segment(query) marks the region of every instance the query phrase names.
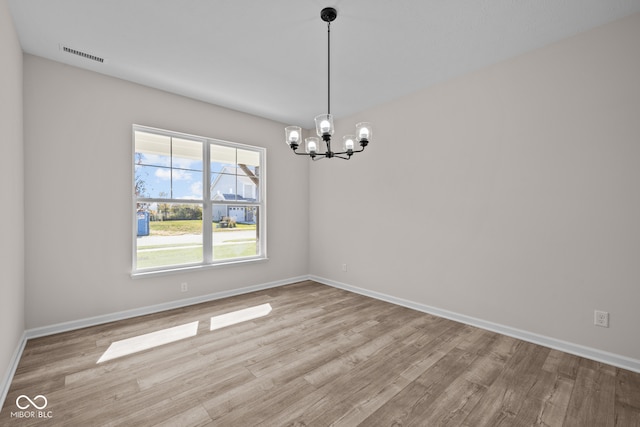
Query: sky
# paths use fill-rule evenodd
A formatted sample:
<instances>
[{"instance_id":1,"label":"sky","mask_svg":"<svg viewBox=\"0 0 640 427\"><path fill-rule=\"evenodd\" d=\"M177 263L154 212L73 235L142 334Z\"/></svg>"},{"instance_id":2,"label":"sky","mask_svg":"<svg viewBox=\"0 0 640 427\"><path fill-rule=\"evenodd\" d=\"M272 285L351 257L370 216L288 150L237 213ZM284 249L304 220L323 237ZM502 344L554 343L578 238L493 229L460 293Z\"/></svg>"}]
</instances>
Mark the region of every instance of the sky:
<instances>
[{"instance_id":1,"label":"sky","mask_svg":"<svg viewBox=\"0 0 640 427\"><path fill-rule=\"evenodd\" d=\"M135 130L135 170L136 186L140 182L144 183L141 197L188 200L202 200L204 185L208 185L207 180L203 179L204 159L209 160L209 169L211 173L209 180L212 184L212 197L218 193L225 194L238 194L243 196L256 197L257 187L248 178L243 170L250 169L254 174L259 175L260 153L254 150L239 148L222 143L207 143L202 141L139 130Z\"/></svg>"},{"instance_id":2,"label":"sky","mask_svg":"<svg viewBox=\"0 0 640 427\"><path fill-rule=\"evenodd\" d=\"M142 153L136 153L136 165L135 169L136 179L144 181L145 185L144 197L153 198L191 199L196 200L203 198L203 184L202 161L174 157L173 167L169 166L171 162L170 156ZM244 195L247 190L241 187L249 182L242 171L234 165L220 162L211 162L211 183L225 182L213 190L226 194L235 194ZM240 175L238 184L232 177L236 174ZM228 174L227 179L219 179ZM236 189L239 184L240 188Z\"/></svg>"}]
</instances>

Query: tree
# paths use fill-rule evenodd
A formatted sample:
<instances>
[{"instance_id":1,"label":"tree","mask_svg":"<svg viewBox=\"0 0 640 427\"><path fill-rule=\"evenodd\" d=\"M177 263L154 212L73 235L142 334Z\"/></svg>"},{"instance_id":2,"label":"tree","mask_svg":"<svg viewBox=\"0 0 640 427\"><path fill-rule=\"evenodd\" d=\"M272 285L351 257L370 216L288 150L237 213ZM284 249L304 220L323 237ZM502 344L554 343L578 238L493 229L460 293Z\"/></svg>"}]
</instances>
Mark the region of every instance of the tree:
<instances>
[{"instance_id":1,"label":"tree","mask_svg":"<svg viewBox=\"0 0 640 427\"><path fill-rule=\"evenodd\" d=\"M178 205L172 205L170 219L173 220L202 220L202 208L199 206L187 204L182 204Z\"/></svg>"},{"instance_id":2,"label":"tree","mask_svg":"<svg viewBox=\"0 0 640 427\"><path fill-rule=\"evenodd\" d=\"M169 218L170 208L171 210L171 205L168 203L158 203L158 211L160 214L161 220L164 220ZM160 198L168 198L168 194L165 192L160 192L159 195Z\"/></svg>"},{"instance_id":3,"label":"tree","mask_svg":"<svg viewBox=\"0 0 640 427\"><path fill-rule=\"evenodd\" d=\"M143 197L147 196L146 191L147 191L146 186L146 182L143 177L147 175L147 172L142 173L143 168L138 166L141 165L143 156L142 153L135 153L135 160L136 164L135 171L135 195L138 197Z\"/></svg>"}]
</instances>

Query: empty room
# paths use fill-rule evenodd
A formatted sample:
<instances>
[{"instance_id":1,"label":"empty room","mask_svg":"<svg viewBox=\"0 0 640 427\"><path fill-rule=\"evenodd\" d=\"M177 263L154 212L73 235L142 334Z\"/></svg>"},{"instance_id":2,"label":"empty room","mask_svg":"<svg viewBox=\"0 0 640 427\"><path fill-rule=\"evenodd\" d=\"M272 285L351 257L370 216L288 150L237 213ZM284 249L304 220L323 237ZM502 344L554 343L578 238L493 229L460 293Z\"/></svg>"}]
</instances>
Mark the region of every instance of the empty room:
<instances>
[{"instance_id":1,"label":"empty room","mask_svg":"<svg viewBox=\"0 0 640 427\"><path fill-rule=\"evenodd\" d=\"M580 426L640 426L640 0L392 1L338 0L210 1L0 0L0 159L0 426Z\"/></svg>"}]
</instances>

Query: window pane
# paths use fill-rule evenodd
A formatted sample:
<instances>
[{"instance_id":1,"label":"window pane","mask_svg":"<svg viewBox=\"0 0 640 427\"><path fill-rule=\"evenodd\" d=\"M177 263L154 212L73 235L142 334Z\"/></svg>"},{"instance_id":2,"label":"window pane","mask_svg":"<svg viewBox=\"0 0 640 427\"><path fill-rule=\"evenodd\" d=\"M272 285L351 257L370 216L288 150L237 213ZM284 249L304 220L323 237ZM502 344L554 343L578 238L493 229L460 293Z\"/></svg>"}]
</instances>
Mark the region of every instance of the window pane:
<instances>
[{"instance_id":1,"label":"window pane","mask_svg":"<svg viewBox=\"0 0 640 427\"><path fill-rule=\"evenodd\" d=\"M166 167L135 165L135 191L137 197L152 198L171 198L171 169Z\"/></svg>"},{"instance_id":2,"label":"window pane","mask_svg":"<svg viewBox=\"0 0 640 427\"><path fill-rule=\"evenodd\" d=\"M236 200L237 188L236 180L237 181L236 176L232 174L212 173L211 176L211 196L212 200Z\"/></svg>"},{"instance_id":3,"label":"window pane","mask_svg":"<svg viewBox=\"0 0 640 427\"><path fill-rule=\"evenodd\" d=\"M172 199L202 199L203 190L202 177L202 172L196 172L179 169L172 169Z\"/></svg>"},{"instance_id":4,"label":"window pane","mask_svg":"<svg viewBox=\"0 0 640 427\"><path fill-rule=\"evenodd\" d=\"M238 166L244 170L251 170L252 174L247 173L247 175L259 175L257 171L259 167L259 163L260 157L258 152L240 149L237 149L237 160Z\"/></svg>"},{"instance_id":5,"label":"window pane","mask_svg":"<svg viewBox=\"0 0 640 427\"><path fill-rule=\"evenodd\" d=\"M213 241L213 260L247 257L259 255L258 242L258 206L244 206L215 204L213 207L214 216Z\"/></svg>"},{"instance_id":6,"label":"window pane","mask_svg":"<svg viewBox=\"0 0 640 427\"><path fill-rule=\"evenodd\" d=\"M213 201L228 200L239 200L252 202L259 201L259 194L260 156L259 152L245 149L237 149L211 144L211 196Z\"/></svg>"},{"instance_id":7,"label":"window pane","mask_svg":"<svg viewBox=\"0 0 640 427\"><path fill-rule=\"evenodd\" d=\"M170 146L171 137L148 133L147 132L135 131L135 163L143 165L165 166L167 167L171 166L171 144Z\"/></svg>"},{"instance_id":8,"label":"window pane","mask_svg":"<svg viewBox=\"0 0 640 427\"><path fill-rule=\"evenodd\" d=\"M173 138L172 141L172 168L185 169L195 171L202 171L202 142Z\"/></svg>"},{"instance_id":9,"label":"window pane","mask_svg":"<svg viewBox=\"0 0 640 427\"><path fill-rule=\"evenodd\" d=\"M137 269L142 269L198 263L203 262L202 209L202 204L162 203L155 203L149 204L137 203L137 215L136 265Z\"/></svg>"},{"instance_id":10,"label":"window pane","mask_svg":"<svg viewBox=\"0 0 640 427\"><path fill-rule=\"evenodd\" d=\"M259 200L258 189L258 178L254 175L248 176L241 171L240 170L237 179L237 189L238 199L248 201L254 202Z\"/></svg>"},{"instance_id":11,"label":"window pane","mask_svg":"<svg viewBox=\"0 0 640 427\"><path fill-rule=\"evenodd\" d=\"M236 167L236 149L234 148L212 144L210 147L210 151L211 173L234 173L229 171Z\"/></svg>"},{"instance_id":12,"label":"window pane","mask_svg":"<svg viewBox=\"0 0 640 427\"><path fill-rule=\"evenodd\" d=\"M172 138L172 199L202 199L203 190L202 177L202 142L194 141L177 138Z\"/></svg>"},{"instance_id":13,"label":"window pane","mask_svg":"<svg viewBox=\"0 0 640 427\"><path fill-rule=\"evenodd\" d=\"M240 149L238 149L238 193L244 200L253 201L259 201L260 197L258 191L259 187L260 167L260 156L258 152Z\"/></svg>"}]
</instances>

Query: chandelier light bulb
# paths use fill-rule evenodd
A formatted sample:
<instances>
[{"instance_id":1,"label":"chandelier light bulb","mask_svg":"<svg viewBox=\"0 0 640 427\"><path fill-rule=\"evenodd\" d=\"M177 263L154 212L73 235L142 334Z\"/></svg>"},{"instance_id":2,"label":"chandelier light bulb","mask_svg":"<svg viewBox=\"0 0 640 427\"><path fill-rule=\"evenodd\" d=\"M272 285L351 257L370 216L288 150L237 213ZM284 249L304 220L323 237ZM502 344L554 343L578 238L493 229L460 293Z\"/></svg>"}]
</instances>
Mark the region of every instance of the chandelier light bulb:
<instances>
[{"instance_id":1,"label":"chandelier light bulb","mask_svg":"<svg viewBox=\"0 0 640 427\"><path fill-rule=\"evenodd\" d=\"M306 141L306 152L309 153L316 153L319 141L319 139L315 137L308 137L310 138L306 138L305 143Z\"/></svg>"},{"instance_id":2,"label":"chandelier light bulb","mask_svg":"<svg viewBox=\"0 0 640 427\"><path fill-rule=\"evenodd\" d=\"M352 135L347 135L343 137L343 149L348 152L349 151L353 151L353 150L355 146L355 137Z\"/></svg>"},{"instance_id":3,"label":"chandelier light bulb","mask_svg":"<svg viewBox=\"0 0 640 427\"><path fill-rule=\"evenodd\" d=\"M363 143L367 144L370 138L371 138L372 130L370 123L366 122L361 122L356 125L356 133L358 137L358 141L362 144Z\"/></svg>"},{"instance_id":4,"label":"chandelier light bulb","mask_svg":"<svg viewBox=\"0 0 640 427\"><path fill-rule=\"evenodd\" d=\"M332 135L334 132L333 118L331 114L322 114L315 117L316 132L319 137L324 137Z\"/></svg>"},{"instance_id":5,"label":"chandelier light bulb","mask_svg":"<svg viewBox=\"0 0 640 427\"><path fill-rule=\"evenodd\" d=\"M288 146L295 150L298 146L301 136L302 129L297 126L289 126L285 128L285 141Z\"/></svg>"}]
</instances>

